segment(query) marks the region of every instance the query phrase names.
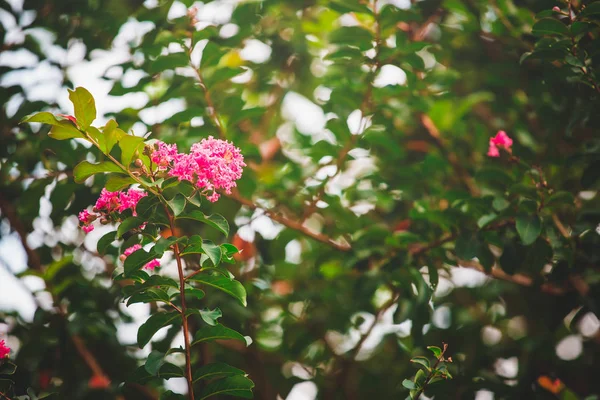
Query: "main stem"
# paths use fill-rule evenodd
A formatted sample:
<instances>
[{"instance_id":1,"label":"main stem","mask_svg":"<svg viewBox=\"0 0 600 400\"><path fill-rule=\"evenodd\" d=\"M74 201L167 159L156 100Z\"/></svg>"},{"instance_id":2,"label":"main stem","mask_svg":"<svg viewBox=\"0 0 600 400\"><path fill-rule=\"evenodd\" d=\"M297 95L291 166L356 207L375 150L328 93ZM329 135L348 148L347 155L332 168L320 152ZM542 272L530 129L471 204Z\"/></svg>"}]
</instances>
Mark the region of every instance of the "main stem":
<instances>
[{"instance_id":1,"label":"main stem","mask_svg":"<svg viewBox=\"0 0 600 400\"><path fill-rule=\"evenodd\" d=\"M185 285L185 279L178 242L173 245L173 250L177 263L180 286L181 307L180 311L182 316L184 341L185 345L185 349L186 365L185 374L188 385L189 400L194 400L193 381L191 362L191 349L189 337L189 329L188 320L186 314ZM165 211L169 220L170 228L172 233L175 234L175 228L173 215L169 211L167 206L165 205Z\"/></svg>"}]
</instances>

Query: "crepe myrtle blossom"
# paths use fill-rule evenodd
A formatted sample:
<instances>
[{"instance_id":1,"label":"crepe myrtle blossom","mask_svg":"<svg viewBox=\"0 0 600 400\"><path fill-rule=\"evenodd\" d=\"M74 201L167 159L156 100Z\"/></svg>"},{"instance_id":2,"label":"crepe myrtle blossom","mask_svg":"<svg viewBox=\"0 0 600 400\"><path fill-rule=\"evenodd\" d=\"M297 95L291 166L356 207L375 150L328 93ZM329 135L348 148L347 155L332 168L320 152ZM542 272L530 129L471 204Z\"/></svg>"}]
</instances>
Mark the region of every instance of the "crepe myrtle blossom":
<instances>
[{"instance_id":1,"label":"crepe myrtle blossom","mask_svg":"<svg viewBox=\"0 0 600 400\"><path fill-rule=\"evenodd\" d=\"M125 261L125 259L136 251L141 249L143 247L139 244L136 244L124 250L123 254L119 257L122 260L120 261Z\"/></svg>"},{"instance_id":2,"label":"crepe myrtle blossom","mask_svg":"<svg viewBox=\"0 0 600 400\"><path fill-rule=\"evenodd\" d=\"M490 138L489 143L489 147L487 155L490 157L499 157L500 155L499 149L504 148L507 152L511 153L511 147L514 141L507 135L505 131L498 131L495 137Z\"/></svg>"},{"instance_id":3,"label":"crepe myrtle blossom","mask_svg":"<svg viewBox=\"0 0 600 400\"><path fill-rule=\"evenodd\" d=\"M211 136L193 145L189 153L177 153L177 147L160 142L157 143L150 157L153 163L157 165L159 171L167 171L167 176L176 177L181 181L186 180L191 182L202 191L209 201L214 202L218 200L220 196L216 191L222 188L228 195L236 185L236 181L241 178L243 169L246 165L239 148L225 140L216 139Z\"/></svg>"},{"instance_id":4,"label":"crepe myrtle blossom","mask_svg":"<svg viewBox=\"0 0 600 400\"><path fill-rule=\"evenodd\" d=\"M131 188L126 192L112 192L103 188L100 195L93 208L93 213L86 210L81 211L78 216L79 220L82 224L82 229L87 233L91 232L94 228L92 224L96 219L101 218L101 222L106 221L110 218L110 214L115 212L122 213L128 209L132 210L133 217L137 215L136 211L136 207L139 200L148 195L145 191L138 189Z\"/></svg>"},{"instance_id":5,"label":"crepe myrtle blossom","mask_svg":"<svg viewBox=\"0 0 600 400\"><path fill-rule=\"evenodd\" d=\"M143 268L150 270L154 270L156 268L160 267L160 260L158 259L154 259L149 262L145 264Z\"/></svg>"},{"instance_id":6,"label":"crepe myrtle blossom","mask_svg":"<svg viewBox=\"0 0 600 400\"><path fill-rule=\"evenodd\" d=\"M10 352L10 348L6 345L4 340L0 340L0 359L8 358L8 356Z\"/></svg>"}]
</instances>

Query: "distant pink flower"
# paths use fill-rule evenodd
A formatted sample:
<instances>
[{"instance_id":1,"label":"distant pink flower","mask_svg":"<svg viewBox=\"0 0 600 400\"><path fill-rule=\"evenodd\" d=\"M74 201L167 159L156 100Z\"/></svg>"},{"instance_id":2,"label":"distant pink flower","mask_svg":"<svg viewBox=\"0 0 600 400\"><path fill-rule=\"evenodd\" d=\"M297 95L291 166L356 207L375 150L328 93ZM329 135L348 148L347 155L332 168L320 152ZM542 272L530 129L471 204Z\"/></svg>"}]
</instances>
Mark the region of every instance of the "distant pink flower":
<instances>
[{"instance_id":1,"label":"distant pink flower","mask_svg":"<svg viewBox=\"0 0 600 400\"><path fill-rule=\"evenodd\" d=\"M159 141L156 146L156 150L151 154L151 161L157 165L159 170L163 171L167 170L170 165L179 155L176 144L172 144L170 145L163 142Z\"/></svg>"},{"instance_id":2,"label":"distant pink flower","mask_svg":"<svg viewBox=\"0 0 600 400\"><path fill-rule=\"evenodd\" d=\"M500 157L499 148L504 148L507 152L511 153L511 147L514 141L503 131L498 131L495 137L490 138L489 143L489 147L487 155L490 157Z\"/></svg>"},{"instance_id":3,"label":"distant pink flower","mask_svg":"<svg viewBox=\"0 0 600 400\"><path fill-rule=\"evenodd\" d=\"M143 268L151 270L153 270L158 267L160 267L160 260L158 259L154 259L152 260L146 264L145 264Z\"/></svg>"},{"instance_id":4,"label":"distant pink flower","mask_svg":"<svg viewBox=\"0 0 600 400\"><path fill-rule=\"evenodd\" d=\"M6 345L4 340L0 340L0 359L7 358L10 352L10 348L7 346Z\"/></svg>"},{"instance_id":5,"label":"distant pink flower","mask_svg":"<svg viewBox=\"0 0 600 400\"><path fill-rule=\"evenodd\" d=\"M127 257L136 251L141 249L143 247L139 244L136 244L126 249L123 253L124 256Z\"/></svg>"},{"instance_id":6,"label":"distant pink flower","mask_svg":"<svg viewBox=\"0 0 600 400\"><path fill-rule=\"evenodd\" d=\"M78 217L79 221L83 224L82 228L86 234L94 230L94 225L93 227L92 223L97 217L96 215L91 213L86 209L86 210L81 211L78 215Z\"/></svg>"}]
</instances>

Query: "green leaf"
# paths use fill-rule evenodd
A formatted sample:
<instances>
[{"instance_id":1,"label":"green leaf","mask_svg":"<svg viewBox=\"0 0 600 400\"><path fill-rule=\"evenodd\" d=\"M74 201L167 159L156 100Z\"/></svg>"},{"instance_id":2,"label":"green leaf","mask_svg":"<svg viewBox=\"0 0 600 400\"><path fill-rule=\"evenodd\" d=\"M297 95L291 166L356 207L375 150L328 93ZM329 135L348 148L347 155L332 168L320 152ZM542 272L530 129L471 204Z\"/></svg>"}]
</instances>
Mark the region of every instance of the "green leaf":
<instances>
[{"instance_id":1,"label":"green leaf","mask_svg":"<svg viewBox=\"0 0 600 400\"><path fill-rule=\"evenodd\" d=\"M150 287L142 292L132 295L127 302L127 306L137 303L145 303L156 302L160 301L166 303L170 302L170 297L167 292L161 289L154 287Z\"/></svg>"},{"instance_id":2,"label":"green leaf","mask_svg":"<svg viewBox=\"0 0 600 400\"><path fill-rule=\"evenodd\" d=\"M142 348L146 345L158 330L165 326L170 325L174 323L179 322L181 315L177 312L158 312L150 316L150 317L145 323L141 325L138 331L137 336L138 346Z\"/></svg>"},{"instance_id":3,"label":"green leaf","mask_svg":"<svg viewBox=\"0 0 600 400\"><path fill-rule=\"evenodd\" d=\"M246 377L241 375L237 375L217 380L207 384L200 394L200 400L202 400L212 396L220 394L245 398L253 398L252 390L254 383Z\"/></svg>"},{"instance_id":4,"label":"green leaf","mask_svg":"<svg viewBox=\"0 0 600 400\"><path fill-rule=\"evenodd\" d=\"M185 197L181 194L177 194L171 200L167 200L168 205L172 209L175 216L179 216L183 211L185 207L186 203L186 201Z\"/></svg>"},{"instance_id":5,"label":"green leaf","mask_svg":"<svg viewBox=\"0 0 600 400\"><path fill-rule=\"evenodd\" d=\"M187 288L186 287L185 292L186 295L190 295L200 300L205 297L205 293L203 290L195 288Z\"/></svg>"},{"instance_id":6,"label":"green leaf","mask_svg":"<svg viewBox=\"0 0 600 400\"><path fill-rule=\"evenodd\" d=\"M198 310L198 312L201 317L208 325L213 326L217 325L218 321L217 323L218 318L222 317L222 313L220 309L218 308L217 308L213 310Z\"/></svg>"},{"instance_id":7,"label":"green leaf","mask_svg":"<svg viewBox=\"0 0 600 400\"><path fill-rule=\"evenodd\" d=\"M203 342L214 340L225 340L229 339L234 340L239 340L246 343L246 340L242 334L224 326L220 324L213 326L205 326L199 329L194 338L192 345Z\"/></svg>"},{"instance_id":8,"label":"green leaf","mask_svg":"<svg viewBox=\"0 0 600 400\"><path fill-rule=\"evenodd\" d=\"M417 387L413 381L406 379L404 379L402 383L402 385L406 388L410 390L417 389Z\"/></svg>"},{"instance_id":9,"label":"green leaf","mask_svg":"<svg viewBox=\"0 0 600 400\"><path fill-rule=\"evenodd\" d=\"M139 228L145 221L145 219L141 217L129 217L124 220L118 227L117 232L117 237L120 238L126 233L131 230Z\"/></svg>"},{"instance_id":10,"label":"green leaf","mask_svg":"<svg viewBox=\"0 0 600 400\"><path fill-rule=\"evenodd\" d=\"M428 349L435 355L433 356L439 359L441 357L442 353L442 349L436 346L427 346L427 350Z\"/></svg>"},{"instance_id":11,"label":"green leaf","mask_svg":"<svg viewBox=\"0 0 600 400\"><path fill-rule=\"evenodd\" d=\"M110 174L105 185L105 187L107 190L112 192L119 191L137 182L134 179L127 175L117 174Z\"/></svg>"},{"instance_id":12,"label":"green leaf","mask_svg":"<svg viewBox=\"0 0 600 400\"><path fill-rule=\"evenodd\" d=\"M147 263L157 257L156 253L152 250L148 252L142 249L136 251L127 257L124 263L124 275L128 276L135 271L143 267Z\"/></svg>"},{"instance_id":13,"label":"green leaf","mask_svg":"<svg viewBox=\"0 0 600 400\"><path fill-rule=\"evenodd\" d=\"M593 15L600 15L600 2L595 1L590 4L589 4L581 11L577 17L578 19L583 18L588 18Z\"/></svg>"},{"instance_id":14,"label":"green leaf","mask_svg":"<svg viewBox=\"0 0 600 400\"><path fill-rule=\"evenodd\" d=\"M104 127L102 132L105 137L106 149L107 153L110 153L112 149L119 141L123 137L128 135L124 131L118 128L118 124L114 120L110 120Z\"/></svg>"},{"instance_id":15,"label":"green leaf","mask_svg":"<svg viewBox=\"0 0 600 400\"><path fill-rule=\"evenodd\" d=\"M143 142L144 138L130 135L126 135L121 137L118 143L121 150L121 163L127 168L132 161L134 155L137 150L139 145Z\"/></svg>"},{"instance_id":16,"label":"green leaf","mask_svg":"<svg viewBox=\"0 0 600 400\"><path fill-rule=\"evenodd\" d=\"M373 46L373 42L374 38L371 32L358 26L343 26L333 31L329 37L331 43L351 46L356 47L363 51L371 49Z\"/></svg>"},{"instance_id":17,"label":"green leaf","mask_svg":"<svg viewBox=\"0 0 600 400\"><path fill-rule=\"evenodd\" d=\"M221 260L222 254L220 246L215 245L212 241L207 240L202 242L202 248L204 252L209 258L215 267L218 266Z\"/></svg>"},{"instance_id":18,"label":"green leaf","mask_svg":"<svg viewBox=\"0 0 600 400\"><path fill-rule=\"evenodd\" d=\"M427 357L418 356L417 357L413 357L410 361L414 363L419 364L423 366L429 371L430 367L430 364L429 359L425 358Z\"/></svg>"},{"instance_id":19,"label":"green leaf","mask_svg":"<svg viewBox=\"0 0 600 400\"><path fill-rule=\"evenodd\" d=\"M167 70L174 69L178 67L186 67L189 63L189 58L186 52L179 52L160 56L150 64L149 71L152 75L153 74Z\"/></svg>"},{"instance_id":20,"label":"green leaf","mask_svg":"<svg viewBox=\"0 0 600 400\"><path fill-rule=\"evenodd\" d=\"M175 365L171 363L164 363L160 369L158 374L161 378L166 379L174 378L179 377L184 377L184 371L180 367Z\"/></svg>"},{"instance_id":21,"label":"green leaf","mask_svg":"<svg viewBox=\"0 0 600 400\"><path fill-rule=\"evenodd\" d=\"M424 370L421 369L417 371L415 378L415 383L420 387L423 385L426 379L426 375L424 371Z\"/></svg>"},{"instance_id":22,"label":"green leaf","mask_svg":"<svg viewBox=\"0 0 600 400\"><path fill-rule=\"evenodd\" d=\"M34 122L47 124L52 125L59 125L61 121L58 120L52 113L48 112L40 112L35 114L24 117L19 123L27 123Z\"/></svg>"},{"instance_id":23,"label":"green leaf","mask_svg":"<svg viewBox=\"0 0 600 400\"><path fill-rule=\"evenodd\" d=\"M75 182L79 183L83 183L86 179L95 174L102 173L113 172L120 173L124 173L120 167L109 161L105 161L95 164L93 164L87 161L83 161L74 168L73 173L74 178Z\"/></svg>"},{"instance_id":24,"label":"green leaf","mask_svg":"<svg viewBox=\"0 0 600 400\"><path fill-rule=\"evenodd\" d=\"M181 252L181 256L183 256L191 254L204 254L205 250L203 248L203 242L202 238L198 235L193 235L195 236L190 237L187 245L183 251Z\"/></svg>"},{"instance_id":25,"label":"green leaf","mask_svg":"<svg viewBox=\"0 0 600 400\"><path fill-rule=\"evenodd\" d=\"M207 216L202 212L198 210L195 210L188 213L183 214L177 217L180 219L190 219L202 222L222 232L227 237L229 233L229 225L226 219L222 216L218 214L215 214Z\"/></svg>"},{"instance_id":26,"label":"green leaf","mask_svg":"<svg viewBox=\"0 0 600 400\"><path fill-rule=\"evenodd\" d=\"M48 136L56 140L66 140L76 138L88 140L86 136L75 127L71 122L66 121L62 121L57 125L52 126Z\"/></svg>"},{"instance_id":27,"label":"green leaf","mask_svg":"<svg viewBox=\"0 0 600 400\"><path fill-rule=\"evenodd\" d=\"M218 362L201 366L194 371L193 378L193 383L203 379L211 379L217 377L230 376L241 375L245 375L245 372L241 370L231 366L225 363Z\"/></svg>"},{"instance_id":28,"label":"green leaf","mask_svg":"<svg viewBox=\"0 0 600 400\"><path fill-rule=\"evenodd\" d=\"M117 231L111 231L102 236L99 240L97 244L97 250L99 254L105 254L108 248L112 242L116 240L116 235Z\"/></svg>"},{"instance_id":29,"label":"green leaf","mask_svg":"<svg viewBox=\"0 0 600 400\"><path fill-rule=\"evenodd\" d=\"M532 215L530 216L518 216L516 219L516 228L519 235L521 239L523 244L527 246L535 242L535 241L540 234L541 233L542 225L540 217L536 215Z\"/></svg>"},{"instance_id":30,"label":"green leaf","mask_svg":"<svg viewBox=\"0 0 600 400\"><path fill-rule=\"evenodd\" d=\"M570 33L568 27L563 23L556 19L552 18L543 18L535 23L532 28L532 33L536 35L554 35L569 36Z\"/></svg>"},{"instance_id":31,"label":"green leaf","mask_svg":"<svg viewBox=\"0 0 600 400\"><path fill-rule=\"evenodd\" d=\"M477 256L478 251L481 244L477 237L475 235L467 234L463 234L456 240L455 247L455 252L457 256L461 259L465 260L469 260Z\"/></svg>"},{"instance_id":32,"label":"green leaf","mask_svg":"<svg viewBox=\"0 0 600 400\"><path fill-rule=\"evenodd\" d=\"M213 287L222 291L230 295L238 300L243 306L247 306L246 297L246 293L245 289L241 283L235 280L225 277L221 275L211 275L197 274L189 279L203 284Z\"/></svg>"},{"instance_id":33,"label":"green leaf","mask_svg":"<svg viewBox=\"0 0 600 400\"><path fill-rule=\"evenodd\" d=\"M82 87L78 87L74 90L69 90L69 98L74 106L75 117L81 129L86 130L96 118L96 110L94 98L89 91Z\"/></svg>"},{"instance_id":34,"label":"green leaf","mask_svg":"<svg viewBox=\"0 0 600 400\"><path fill-rule=\"evenodd\" d=\"M165 354L155 350L153 350L148 356L144 366L145 370L152 375L157 375L162 365L164 364L165 360L164 361Z\"/></svg>"},{"instance_id":35,"label":"green leaf","mask_svg":"<svg viewBox=\"0 0 600 400\"><path fill-rule=\"evenodd\" d=\"M564 191L560 191L553 193L544 206L549 207L556 207L562 205L574 205L574 197L571 193Z\"/></svg>"},{"instance_id":36,"label":"green leaf","mask_svg":"<svg viewBox=\"0 0 600 400\"><path fill-rule=\"evenodd\" d=\"M0 375L12 375L16 372L17 368L17 365L10 361L6 360L0 360Z\"/></svg>"}]
</instances>

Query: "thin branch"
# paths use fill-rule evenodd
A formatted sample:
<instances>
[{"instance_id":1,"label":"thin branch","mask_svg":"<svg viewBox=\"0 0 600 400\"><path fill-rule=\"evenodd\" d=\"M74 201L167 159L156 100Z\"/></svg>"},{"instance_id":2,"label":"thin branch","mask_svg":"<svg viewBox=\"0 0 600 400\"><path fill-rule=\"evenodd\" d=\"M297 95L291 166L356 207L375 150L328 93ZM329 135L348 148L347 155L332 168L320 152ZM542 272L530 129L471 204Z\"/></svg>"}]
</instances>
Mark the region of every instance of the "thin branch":
<instances>
[{"instance_id":1,"label":"thin branch","mask_svg":"<svg viewBox=\"0 0 600 400\"><path fill-rule=\"evenodd\" d=\"M308 237L328 245L339 251L351 251L351 246L346 243L341 243L324 234L310 230L300 222L289 218L281 214L279 211L263 207L246 198L242 197L237 191L233 191L228 197L253 210L259 209L263 211L269 218L303 234Z\"/></svg>"},{"instance_id":2,"label":"thin branch","mask_svg":"<svg viewBox=\"0 0 600 400\"><path fill-rule=\"evenodd\" d=\"M179 311L182 317L184 342L185 346L186 368L185 372L188 388L188 395L190 400L194 400L193 378L191 364L191 347L189 337L189 331L188 318L186 314L187 307L185 297L185 285L186 285L180 252L179 245L177 242L173 245L173 250L177 263L180 286L181 309ZM169 222L171 232L176 233L173 215L170 213L167 205L163 203Z\"/></svg>"}]
</instances>

